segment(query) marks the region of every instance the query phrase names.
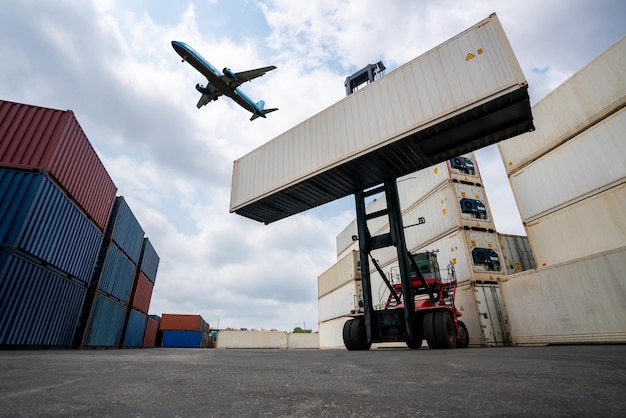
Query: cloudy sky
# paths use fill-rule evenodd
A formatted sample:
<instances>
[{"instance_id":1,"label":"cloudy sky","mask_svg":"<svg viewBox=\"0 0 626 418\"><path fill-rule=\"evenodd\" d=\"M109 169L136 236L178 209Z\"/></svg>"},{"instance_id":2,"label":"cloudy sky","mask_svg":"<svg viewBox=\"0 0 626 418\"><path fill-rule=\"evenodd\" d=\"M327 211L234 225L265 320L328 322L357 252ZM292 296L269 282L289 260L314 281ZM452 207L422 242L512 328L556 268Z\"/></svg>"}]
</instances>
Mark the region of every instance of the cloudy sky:
<instances>
[{"instance_id":1,"label":"cloudy sky","mask_svg":"<svg viewBox=\"0 0 626 418\"><path fill-rule=\"evenodd\" d=\"M344 97L344 78L371 62L384 61L388 72L454 36L496 11L529 81L531 100L535 103L625 34L626 3L622 0L388 0L255 1L251 0L92 0L9 0L0 7L0 99L73 111L117 185L159 253L161 260L150 313L199 313L214 326L291 330L296 326L317 329L317 277L336 261L335 236L355 217L353 199L349 197L266 226L228 212L233 161ZM206 82L190 65L181 62L169 43L176 39L190 44L216 67L239 71L275 64L278 69L242 88L254 100L264 99L267 107L279 107L279 111L250 123L248 112L223 97L198 111L195 84ZM478 162L499 233L524 234L496 146L478 152Z\"/></svg>"}]
</instances>

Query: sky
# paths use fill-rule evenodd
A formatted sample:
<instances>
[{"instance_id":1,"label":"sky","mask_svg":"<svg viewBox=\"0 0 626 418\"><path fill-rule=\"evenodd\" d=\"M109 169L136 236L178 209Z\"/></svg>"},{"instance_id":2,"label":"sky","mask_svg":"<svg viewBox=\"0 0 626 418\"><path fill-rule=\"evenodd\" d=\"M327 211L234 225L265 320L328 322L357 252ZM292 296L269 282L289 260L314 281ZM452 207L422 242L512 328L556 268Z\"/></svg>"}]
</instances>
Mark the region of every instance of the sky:
<instances>
[{"instance_id":1,"label":"sky","mask_svg":"<svg viewBox=\"0 0 626 418\"><path fill-rule=\"evenodd\" d=\"M160 0L7 0L0 8L0 99L65 110L72 110L114 181L161 258L149 313L200 314L212 327L290 330L299 327L317 330L317 277L336 262L336 237L356 215L352 196L265 226L229 212L232 162L345 97L344 79L368 64L382 60L389 72L496 12L527 78L531 99L535 103L625 35L626 3L622 0L386 0L322 0L314 1L198 0L182 1ZM251 123L249 113L225 97L197 110L199 95L194 86L207 81L175 53L170 44L173 39L188 43L217 68L229 67L236 72L275 64L279 68L241 87L255 102L263 98L267 106L281 109ZM477 151L478 164L498 232L525 234L496 145Z\"/></svg>"}]
</instances>

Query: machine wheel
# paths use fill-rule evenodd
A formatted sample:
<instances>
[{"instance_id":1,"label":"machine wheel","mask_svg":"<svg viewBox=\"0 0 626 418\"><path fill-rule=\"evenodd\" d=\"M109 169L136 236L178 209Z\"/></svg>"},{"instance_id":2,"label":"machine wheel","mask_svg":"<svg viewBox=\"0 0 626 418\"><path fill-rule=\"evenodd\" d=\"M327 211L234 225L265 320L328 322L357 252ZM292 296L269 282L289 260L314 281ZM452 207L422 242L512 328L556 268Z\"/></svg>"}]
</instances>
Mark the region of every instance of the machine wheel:
<instances>
[{"instance_id":1,"label":"machine wheel","mask_svg":"<svg viewBox=\"0 0 626 418\"><path fill-rule=\"evenodd\" d=\"M456 329L451 314L447 311L439 311L434 313L434 330L438 348L443 348L448 349L456 347Z\"/></svg>"},{"instance_id":2,"label":"machine wheel","mask_svg":"<svg viewBox=\"0 0 626 418\"><path fill-rule=\"evenodd\" d=\"M469 344L469 334L467 329L465 325L462 321L458 321L458 338L456 343L456 347L459 348L467 348Z\"/></svg>"},{"instance_id":3,"label":"machine wheel","mask_svg":"<svg viewBox=\"0 0 626 418\"><path fill-rule=\"evenodd\" d=\"M428 345L430 349L434 349L439 348L438 345L435 332L434 323L435 312L426 312L423 317L423 328L424 336L427 341Z\"/></svg>"},{"instance_id":4,"label":"machine wheel","mask_svg":"<svg viewBox=\"0 0 626 418\"><path fill-rule=\"evenodd\" d=\"M343 338L345 347L350 351L357 350L369 350L372 344L367 342L367 337L364 318L356 318L345 322L343 329Z\"/></svg>"}]
</instances>

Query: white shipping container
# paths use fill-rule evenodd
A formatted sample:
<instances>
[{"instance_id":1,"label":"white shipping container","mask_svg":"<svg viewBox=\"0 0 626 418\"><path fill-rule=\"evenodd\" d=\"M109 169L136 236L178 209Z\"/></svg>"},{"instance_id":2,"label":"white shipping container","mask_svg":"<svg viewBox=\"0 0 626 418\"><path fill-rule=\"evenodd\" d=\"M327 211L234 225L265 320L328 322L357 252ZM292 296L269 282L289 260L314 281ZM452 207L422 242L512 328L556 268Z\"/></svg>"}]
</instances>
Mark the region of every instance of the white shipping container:
<instances>
[{"instance_id":1,"label":"white shipping container","mask_svg":"<svg viewBox=\"0 0 626 418\"><path fill-rule=\"evenodd\" d=\"M450 174L452 178L467 182L483 184L480 174L474 152L466 154L451 159L447 162Z\"/></svg>"},{"instance_id":2,"label":"white shipping container","mask_svg":"<svg viewBox=\"0 0 626 418\"><path fill-rule=\"evenodd\" d=\"M340 259L332 266L318 277L318 298L323 296L337 289L346 283L360 279L359 264L359 255L358 251L352 251L344 257Z\"/></svg>"},{"instance_id":3,"label":"white shipping container","mask_svg":"<svg viewBox=\"0 0 626 418\"><path fill-rule=\"evenodd\" d=\"M498 237L502 251L502 259L506 269L507 274L514 274L523 271L536 268L536 264L534 259L529 241L527 236L522 236L498 233Z\"/></svg>"},{"instance_id":4,"label":"white shipping container","mask_svg":"<svg viewBox=\"0 0 626 418\"><path fill-rule=\"evenodd\" d=\"M387 178L396 178L531 129L532 125L526 80L497 17L494 13L488 18L315 115L234 162L230 211L262 222L269 223L380 183Z\"/></svg>"},{"instance_id":5,"label":"white shipping container","mask_svg":"<svg viewBox=\"0 0 626 418\"><path fill-rule=\"evenodd\" d=\"M487 344L484 337L481 323L479 319L478 308L476 302L476 296L474 290L474 284L468 282L457 287L455 302L456 308L460 311L462 315L459 319L466 325L470 339L469 347L479 347L486 346Z\"/></svg>"},{"instance_id":6,"label":"white shipping container","mask_svg":"<svg viewBox=\"0 0 626 418\"><path fill-rule=\"evenodd\" d=\"M604 190L626 181L626 108L623 108L555 149L535 160L509 177L512 188L523 221L530 221Z\"/></svg>"},{"instance_id":7,"label":"white shipping container","mask_svg":"<svg viewBox=\"0 0 626 418\"><path fill-rule=\"evenodd\" d=\"M508 346L511 342L508 317L501 292L498 285L484 285L482 284L473 286L474 290L478 313L479 320L482 330L483 337L487 346Z\"/></svg>"},{"instance_id":8,"label":"white shipping container","mask_svg":"<svg viewBox=\"0 0 626 418\"><path fill-rule=\"evenodd\" d=\"M318 323L319 341L319 349L346 349L343 340L343 326L346 321L352 319L344 317Z\"/></svg>"},{"instance_id":9,"label":"white shipping container","mask_svg":"<svg viewBox=\"0 0 626 418\"><path fill-rule=\"evenodd\" d=\"M500 285L507 309L513 343L519 345L538 345L571 343L626 343L626 293L626 246L615 250L536 270L531 270L502 278Z\"/></svg>"},{"instance_id":10,"label":"white shipping container","mask_svg":"<svg viewBox=\"0 0 626 418\"><path fill-rule=\"evenodd\" d=\"M325 321L344 316L359 310L359 304L362 304L362 294L361 281L351 281L338 288L331 292L326 294L318 299L318 321Z\"/></svg>"},{"instance_id":11,"label":"white shipping container","mask_svg":"<svg viewBox=\"0 0 626 418\"><path fill-rule=\"evenodd\" d=\"M507 173L511 174L532 161L624 106L626 101L626 37L625 36L567 80L539 102L532 108L536 130L502 142L498 144Z\"/></svg>"},{"instance_id":12,"label":"white shipping container","mask_svg":"<svg viewBox=\"0 0 626 418\"><path fill-rule=\"evenodd\" d=\"M526 230L536 262L538 267L549 266L621 247L626 245L626 217L624 213L626 206L626 182L616 187L526 224Z\"/></svg>"}]
</instances>

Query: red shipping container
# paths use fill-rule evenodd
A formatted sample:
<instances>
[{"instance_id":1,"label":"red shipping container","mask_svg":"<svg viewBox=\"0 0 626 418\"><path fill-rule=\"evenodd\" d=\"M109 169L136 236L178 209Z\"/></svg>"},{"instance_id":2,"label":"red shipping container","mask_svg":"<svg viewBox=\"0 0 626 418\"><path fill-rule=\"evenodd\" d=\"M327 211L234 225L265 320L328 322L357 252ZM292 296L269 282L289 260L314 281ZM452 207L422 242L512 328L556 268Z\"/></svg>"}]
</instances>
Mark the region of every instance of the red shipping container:
<instances>
[{"instance_id":1,"label":"red shipping container","mask_svg":"<svg viewBox=\"0 0 626 418\"><path fill-rule=\"evenodd\" d=\"M200 315L172 314L163 314L160 321L159 330L197 331L203 331L205 322Z\"/></svg>"},{"instance_id":2,"label":"red shipping container","mask_svg":"<svg viewBox=\"0 0 626 418\"><path fill-rule=\"evenodd\" d=\"M131 306L137 310L146 314L148 313L148 311L154 286L142 272L139 272L138 276L135 282L131 304Z\"/></svg>"},{"instance_id":3,"label":"red shipping container","mask_svg":"<svg viewBox=\"0 0 626 418\"><path fill-rule=\"evenodd\" d=\"M142 348L154 348L158 329L159 325L159 320L149 317L147 319Z\"/></svg>"},{"instance_id":4,"label":"red shipping container","mask_svg":"<svg viewBox=\"0 0 626 418\"><path fill-rule=\"evenodd\" d=\"M0 163L2 167L45 171L51 175L97 225L102 232L106 227L117 189L72 112L21 104L0 100Z\"/></svg>"}]
</instances>

